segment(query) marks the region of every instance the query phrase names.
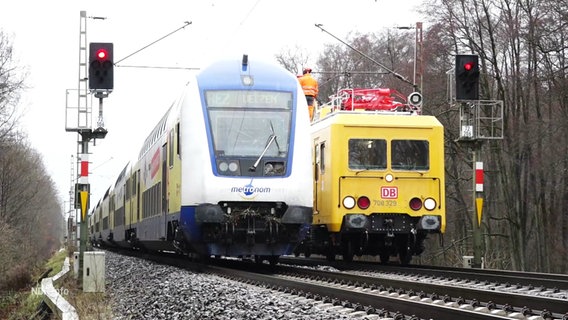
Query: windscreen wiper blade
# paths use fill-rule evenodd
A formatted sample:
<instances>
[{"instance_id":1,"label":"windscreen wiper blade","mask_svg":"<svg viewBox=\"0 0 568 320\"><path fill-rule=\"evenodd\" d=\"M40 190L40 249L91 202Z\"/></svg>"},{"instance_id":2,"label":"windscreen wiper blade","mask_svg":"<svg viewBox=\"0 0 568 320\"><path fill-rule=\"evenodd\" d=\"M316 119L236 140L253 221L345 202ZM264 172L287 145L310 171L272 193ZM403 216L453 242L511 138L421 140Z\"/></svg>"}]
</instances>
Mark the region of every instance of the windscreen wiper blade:
<instances>
[{"instance_id":1,"label":"windscreen wiper blade","mask_svg":"<svg viewBox=\"0 0 568 320\"><path fill-rule=\"evenodd\" d=\"M269 139L267 142L266 146L254 164L249 169L250 172L255 172L258 165L265 154L273 142L276 140L277 136L273 134L272 133L269 137Z\"/></svg>"}]
</instances>

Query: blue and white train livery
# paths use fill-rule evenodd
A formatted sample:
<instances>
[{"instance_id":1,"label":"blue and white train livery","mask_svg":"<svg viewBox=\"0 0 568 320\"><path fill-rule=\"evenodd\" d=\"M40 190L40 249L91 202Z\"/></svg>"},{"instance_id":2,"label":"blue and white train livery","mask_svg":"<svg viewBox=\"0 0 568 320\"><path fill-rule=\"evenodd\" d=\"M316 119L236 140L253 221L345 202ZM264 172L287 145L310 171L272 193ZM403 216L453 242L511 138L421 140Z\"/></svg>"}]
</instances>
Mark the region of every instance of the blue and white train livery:
<instances>
[{"instance_id":1,"label":"blue and white train livery","mask_svg":"<svg viewBox=\"0 0 568 320\"><path fill-rule=\"evenodd\" d=\"M261 61L249 60L245 54L242 59L219 61L202 70L188 84L180 99L173 104L148 137L137 159L126 166L114 185L94 209L91 218L91 239L99 243L136 247L154 250L176 250L208 256L250 256L275 262L278 256L291 253L312 221L312 191L311 148L309 142L309 116L305 98L295 76L280 66Z\"/></svg>"}]
</instances>

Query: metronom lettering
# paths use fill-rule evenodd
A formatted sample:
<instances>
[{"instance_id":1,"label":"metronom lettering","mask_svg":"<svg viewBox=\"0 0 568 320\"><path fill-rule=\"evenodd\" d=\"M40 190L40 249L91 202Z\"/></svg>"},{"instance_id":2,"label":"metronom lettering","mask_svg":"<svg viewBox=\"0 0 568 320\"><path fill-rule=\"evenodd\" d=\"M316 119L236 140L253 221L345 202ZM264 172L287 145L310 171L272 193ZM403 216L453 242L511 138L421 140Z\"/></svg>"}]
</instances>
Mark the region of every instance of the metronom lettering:
<instances>
[{"instance_id":1,"label":"metronom lettering","mask_svg":"<svg viewBox=\"0 0 568 320\"><path fill-rule=\"evenodd\" d=\"M239 192L248 193L270 193L271 191L270 187L257 187L249 186L245 186L243 187L233 187L231 188L231 192L236 192L241 193Z\"/></svg>"}]
</instances>

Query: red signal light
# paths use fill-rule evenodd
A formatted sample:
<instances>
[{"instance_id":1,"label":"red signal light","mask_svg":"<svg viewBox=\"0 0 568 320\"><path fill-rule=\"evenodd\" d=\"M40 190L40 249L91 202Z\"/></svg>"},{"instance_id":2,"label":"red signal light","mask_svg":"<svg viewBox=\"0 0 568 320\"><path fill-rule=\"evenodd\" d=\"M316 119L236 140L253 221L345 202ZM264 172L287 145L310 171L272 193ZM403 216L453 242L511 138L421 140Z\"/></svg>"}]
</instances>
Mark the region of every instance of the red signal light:
<instances>
[{"instance_id":1,"label":"red signal light","mask_svg":"<svg viewBox=\"0 0 568 320\"><path fill-rule=\"evenodd\" d=\"M106 60L107 56L108 58L108 54L107 50L103 49L99 49L96 53L96 57L100 60Z\"/></svg>"},{"instance_id":2,"label":"red signal light","mask_svg":"<svg viewBox=\"0 0 568 320\"><path fill-rule=\"evenodd\" d=\"M368 197L364 196L357 198L357 204L360 209L365 209L369 208L370 204L370 200Z\"/></svg>"},{"instance_id":3,"label":"red signal light","mask_svg":"<svg viewBox=\"0 0 568 320\"><path fill-rule=\"evenodd\" d=\"M422 200L419 198L415 197L410 200L409 205L412 210L416 211L422 208Z\"/></svg>"},{"instance_id":4,"label":"red signal light","mask_svg":"<svg viewBox=\"0 0 568 320\"><path fill-rule=\"evenodd\" d=\"M468 62L464 64L464 69L467 71L471 71L473 69L474 65L474 63L472 62Z\"/></svg>"}]
</instances>

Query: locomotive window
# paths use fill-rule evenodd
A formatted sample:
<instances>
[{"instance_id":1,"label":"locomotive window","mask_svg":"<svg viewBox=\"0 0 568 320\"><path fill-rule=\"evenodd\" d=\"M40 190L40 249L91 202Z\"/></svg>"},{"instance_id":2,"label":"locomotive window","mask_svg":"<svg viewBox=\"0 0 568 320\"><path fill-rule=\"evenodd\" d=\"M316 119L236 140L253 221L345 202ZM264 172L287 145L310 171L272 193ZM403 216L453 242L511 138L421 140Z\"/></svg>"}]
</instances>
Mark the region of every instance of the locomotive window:
<instances>
[{"instance_id":1,"label":"locomotive window","mask_svg":"<svg viewBox=\"0 0 568 320\"><path fill-rule=\"evenodd\" d=\"M349 146L348 159L349 169L358 170L382 170L386 169L387 159L386 145L386 140L376 139L349 139L348 148Z\"/></svg>"},{"instance_id":2,"label":"locomotive window","mask_svg":"<svg viewBox=\"0 0 568 320\"><path fill-rule=\"evenodd\" d=\"M325 150L326 152L325 146L325 142L322 142L320 146L320 167L321 173L324 173L325 171Z\"/></svg>"},{"instance_id":3,"label":"locomotive window","mask_svg":"<svg viewBox=\"0 0 568 320\"><path fill-rule=\"evenodd\" d=\"M402 170L421 171L429 169L429 142L426 140L393 140L391 144L391 168L394 170Z\"/></svg>"}]
</instances>

